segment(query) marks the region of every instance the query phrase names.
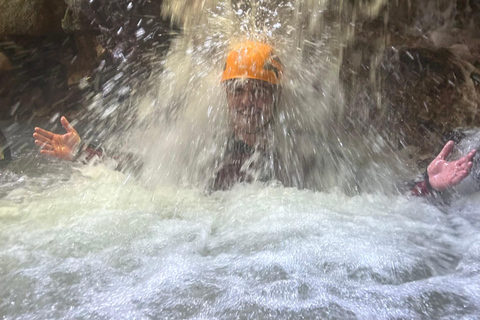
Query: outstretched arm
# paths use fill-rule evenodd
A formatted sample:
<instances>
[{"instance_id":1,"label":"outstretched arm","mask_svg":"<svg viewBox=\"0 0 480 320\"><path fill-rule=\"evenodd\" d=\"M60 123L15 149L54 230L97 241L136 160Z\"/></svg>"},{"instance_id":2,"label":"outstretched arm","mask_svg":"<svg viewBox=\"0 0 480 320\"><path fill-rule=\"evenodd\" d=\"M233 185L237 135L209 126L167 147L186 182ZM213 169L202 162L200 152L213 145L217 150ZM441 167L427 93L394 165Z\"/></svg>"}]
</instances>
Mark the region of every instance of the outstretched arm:
<instances>
[{"instance_id":1,"label":"outstretched arm","mask_svg":"<svg viewBox=\"0 0 480 320\"><path fill-rule=\"evenodd\" d=\"M471 151L465 156L455 161L449 162L445 160L454 148L454 141L449 141L435 159L430 164L427 169L429 182L432 188L438 191L443 191L452 187L458 184L469 175L470 172L473 165L473 158L476 152L475 149Z\"/></svg>"},{"instance_id":2,"label":"outstretched arm","mask_svg":"<svg viewBox=\"0 0 480 320\"><path fill-rule=\"evenodd\" d=\"M61 122L67 133L62 135L53 133L44 129L36 127L33 135L35 139L35 144L41 148L40 153L49 156L65 160L71 160L78 159L85 163L87 163L95 157L101 158L105 156L103 150L89 144L80 145L81 139L77 132L70 124L65 117L61 117ZM108 157L116 161L117 165L117 170L123 171L129 169L135 172L139 172L143 165L142 161L130 153L115 153Z\"/></svg>"},{"instance_id":3,"label":"outstretched arm","mask_svg":"<svg viewBox=\"0 0 480 320\"><path fill-rule=\"evenodd\" d=\"M35 139L35 144L41 148L40 153L48 156L66 160L72 160L78 149L81 139L77 132L70 124L65 117L61 117L61 122L67 133L62 135L53 133L49 131L36 127L33 136Z\"/></svg>"}]
</instances>

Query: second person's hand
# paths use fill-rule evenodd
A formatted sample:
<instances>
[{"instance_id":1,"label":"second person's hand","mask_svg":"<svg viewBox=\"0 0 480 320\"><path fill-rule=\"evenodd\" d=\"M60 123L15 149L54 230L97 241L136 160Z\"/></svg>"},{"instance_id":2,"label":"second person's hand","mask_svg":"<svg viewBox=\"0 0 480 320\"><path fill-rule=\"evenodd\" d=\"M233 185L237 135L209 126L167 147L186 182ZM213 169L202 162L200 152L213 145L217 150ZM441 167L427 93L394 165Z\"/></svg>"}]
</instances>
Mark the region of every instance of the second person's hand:
<instances>
[{"instance_id":1,"label":"second person's hand","mask_svg":"<svg viewBox=\"0 0 480 320\"><path fill-rule=\"evenodd\" d=\"M443 191L460 183L465 178L468 176L473 165L472 160L477 150L472 150L465 156L455 161L448 162L444 159L450 154L454 146L454 141L449 141L444 147L437 157L430 164L427 169L430 184L432 188L438 191Z\"/></svg>"},{"instance_id":2,"label":"second person's hand","mask_svg":"<svg viewBox=\"0 0 480 320\"><path fill-rule=\"evenodd\" d=\"M36 127L33 136L35 139L35 144L41 148L40 153L52 157L65 160L72 160L80 145L81 139L77 132L70 124L65 117L61 117L61 122L67 133L62 135L53 133L38 127Z\"/></svg>"}]
</instances>

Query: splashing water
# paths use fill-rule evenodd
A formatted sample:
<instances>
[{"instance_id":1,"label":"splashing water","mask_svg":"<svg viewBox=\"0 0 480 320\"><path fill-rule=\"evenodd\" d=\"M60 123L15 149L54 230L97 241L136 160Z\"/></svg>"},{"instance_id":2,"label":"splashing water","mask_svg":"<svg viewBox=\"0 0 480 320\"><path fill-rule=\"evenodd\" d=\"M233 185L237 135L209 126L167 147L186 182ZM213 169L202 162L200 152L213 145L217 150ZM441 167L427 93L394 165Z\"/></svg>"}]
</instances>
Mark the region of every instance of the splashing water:
<instances>
[{"instance_id":1,"label":"splashing water","mask_svg":"<svg viewBox=\"0 0 480 320\"><path fill-rule=\"evenodd\" d=\"M103 165L87 167L43 160L34 169L26 149L17 159L12 169L1 174L0 201L0 316L4 319L85 318L117 319L122 318L253 318L312 318L347 319L436 318L440 319L475 318L479 311L477 302L480 297L478 232L480 227L477 209L480 199L474 196L455 202L447 214L420 198L367 194L349 197L334 189L329 194L259 184L239 185L226 192L216 192L207 196L200 190L162 187L150 189ZM28 139L25 127L17 136Z\"/></svg>"},{"instance_id":2,"label":"splashing water","mask_svg":"<svg viewBox=\"0 0 480 320\"><path fill-rule=\"evenodd\" d=\"M105 145L137 152L146 163L141 179L110 170L107 165L85 166L31 157L30 146L14 152L15 162L0 172L0 318L5 319L88 318L115 319L228 319L233 318L274 319L473 319L479 315L480 281L478 195L452 200L451 207L437 207L423 199L387 193L393 188L398 158L388 161L389 144L373 130L362 135L345 124L343 98L338 76L342 47L350 37L349 25L364 15L376 15L385 1L369 1L350 8L349 1L165 1L163 13L184 26L182 35L174 40L166 57L152 59L159 69L125 102L107 100L111 92L121 93L125 68L118 73L87 108L91 118L99 117L99 129L87 125L85 131L115 138ZM212 162L223 154L228 136L224 91L219 82L228 46L246 37L273 43L287 71L276 131L277 146L290 163L299 188L287 188L274 183L239 184L231 190L206 194L203 187L213 173ZM310 154L322 170L308 178L295 172L296 165ZM30 128L16 126L7 131L10 137L28 145Z\"/></svg>"},{"instance_id":3,"label":"splashing water","mask_svg":"<svg viewBox=\"0 0 480 320\"><path fill-rule=\"evenodd\" d=\"M151 89L138 97L128 122L128 139L122 140L125 148L141 155L145 161L144 180L153 185L168 183L205 186L214 174L216 161L222 157L230 134L227 126L225 90L219 82L225 62L226 53L232 45L247 38L272 44L285 67L285 80L282 86L282 95L277 112L273 147L283 160L285 175L290 177L292 186L317 190L327 190L333 187L339 187L352 194L362 190L394 190L392 180L400 175L407 176L406 165L391 152L389 144L374 129L360 134L351 134L361 119L343 117L344 102L339 78L342 49L350 38L349 27L353 18L346 18L355 11L355 17L374 15L382 8L382 1L374 1L368 6L348 6L342 2L337 4L327 1L200 1L165 1L163 13L183 26L183 34L172 42L170 50L146 85ZM109 116L119 105L98 109L99 101L95 101L89 110L104 110L100 118ZM307 174L299 168L307 162L314 168ZM113 138L118 142L118 135Z\"/></svg>"}]
</instances>

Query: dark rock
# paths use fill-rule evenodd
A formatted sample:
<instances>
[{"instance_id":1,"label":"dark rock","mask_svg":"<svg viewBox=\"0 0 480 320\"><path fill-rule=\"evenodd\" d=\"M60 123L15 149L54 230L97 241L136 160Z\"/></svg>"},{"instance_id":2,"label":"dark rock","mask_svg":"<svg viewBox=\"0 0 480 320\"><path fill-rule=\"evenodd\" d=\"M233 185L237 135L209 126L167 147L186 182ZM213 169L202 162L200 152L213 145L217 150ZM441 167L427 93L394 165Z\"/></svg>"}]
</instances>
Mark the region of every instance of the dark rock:
<instances>
[{"instance_id":1,"label":"dark rock","mask_svg":"<svg viewBox=\"0 0 480 320\"><path fill-rule=\"evenodd\" d=\"M12 67L10 61L6 55L4 53L0 52L0 72L10 70Z\"/></svg>"},{"instance_id":2,"label":"dark rock","mask_svg":"<svg viewBox=\"0 0 480 320\"><path fill-rule=\"evenodd\" d=\"M0 92L0 106L2 118L16 117L20 119L28 118L39 110L48 110L53 113L61 111L68 100L68 96L73 95L75 90L69 90L66 80L69 65L75 54L74 40L63 36L39 37L16 36L5 38L0 44L0 49L9 59L12 65L11 69L0 73L2 88Z\"/></svg>"},{"instance_id":3,"label":"dark rock","mask_svg":"<svg viewBox=\"0 0 480 320\"><path fill-rule=\"evenodd\" d=\"M431 159L443 143L442 136L457 127L480 126L478 111L480 100L480 87L474 74L480 74L480 2L476 0L426 0L424 1L387 1L377 18L364 19L356 23L353 38L344 50L341 80L344 85L347 102L345 126L354 126L356 130L365 131L377 130L397 149L406 148L419 164L424 159Z\"/></svg>"},{"instance_id":4,"label":"dark rock","mask_svg":"<svg viewBox=\"0 0 480 320\"><path fill-rule=\"evenodd\" d=\"M372 68L368 50L364 50L364 55L355 60L350 59L344 66L344 81L349 101L347 115L358 126L366 125L365 131L372 127L379 131L399 149L407 147L414 153L413 157L423 166L422 160L431 159L432 156L444 142L442 136L458 127L480 126L480 118L478 114L480 99L479 85L474 82L475 67L467 62L458 59L451 50L443 48L405 48L397 49L392 47L379 59L378 68Z\"/></svg>"},{"instance_id":5,"label":"dark rock","mask_svg":"<svg viewBox=\"0 0 480 320\"><path fill-rule=\"evenodd\" d=\"M97 42L97 34L93 32L85 32L81 33L75 33L73 37L75 42L76 54L74 59L68 67L67 84L70 86L79 83L81 79L92 75L95 69L99 64L102 58L105 53L105 49Z\"/></svg>"},{"instance_id":6,"label":"dark rock","mask_svg":"<svg viewBox=\"0 0 480 320\"><path fill-rule=\"evenodd\" d=\"M67 7L65 3L61 0L0 0L0 35L43 35L62 32L61 21Z\"/></svg>"},{"instance_id":7,"label":"dark rock","mask_svg":"<svg viewBox=\"0 0 480 320\"><path fill-rule=\"evenodd\" d=\"M474 88L467 65L463 62L458 60L450 50L446 49L416 48L407 48L387 55L382 72L383 84L383 94L387 108L399 130L399 134L403 144L419 146L427 153L432 152L442 143L441 136L459 126L480 126L480 120L477 114L479 101Z\"/></svg>"},{"instance_id":8,"label":"dark rock","mask_svg":"<svg viewBox=\"0 0 480 320\"><path fill-rule=\"evenodd\" d=\"M34 15L44 18L43 7L48 1L32 0L22 9L36 12L30 14L33 20L23 25L19 15L15 16L17 25L22 26L16 29L13 20L9 20L9 34L43 34L47 32L61 32L54 35L36 37L28 36L0 36L0 49L10 60L12 68L7 72L0 74L2 85L0 92L0 107L3 118L14 117L25 119L34 114L38 116L50 116L54 113L80 108L89 103L83 95L93 96L92 92L101 92L104 85L121 70L126 75L122 79L126 88L129 82L141 83L139 79L148 77L151 71L148 60L145 56L149 52L162 52L169 47L164 45L170 38L170 24L160 18L161 1L91 0L66 0L69 9L65 12L66 4L62 2L55 10L56 0L48 2L51 15L47 18L54 28L40 26ZM106 103L116 99L125 99L128 94L126 90L122 95L104 93ZM8 5L8 10L14 10L13 5L6 1L0 0L0 20L5 11L1 11L2 6Z\"/></svg>"}]
</instances>

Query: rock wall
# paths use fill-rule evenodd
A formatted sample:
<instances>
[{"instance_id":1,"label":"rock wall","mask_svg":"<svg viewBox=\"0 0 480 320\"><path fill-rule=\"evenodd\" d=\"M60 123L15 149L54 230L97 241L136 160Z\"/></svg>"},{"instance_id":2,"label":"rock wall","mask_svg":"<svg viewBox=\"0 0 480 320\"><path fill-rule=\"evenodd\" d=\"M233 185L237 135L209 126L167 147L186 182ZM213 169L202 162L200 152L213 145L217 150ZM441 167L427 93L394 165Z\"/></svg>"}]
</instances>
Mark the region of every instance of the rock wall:
<instances>
[{"instance_id":1,"label":"rock wall","mask_svg":"<svg viewBox=\"0 0 480 320\"><path fill-rule=\"evenodd\" d=\"M63 0L0 0L0 35L22 35L37 36L62 32L61 21L67 7Z\"/></svg>"},{"instance_id":2,"label":"rock wall","mask_svg":"<svg viewBox=\"0 0 480 320\"><path fill-rule=\"evenodd\" d=\"M480 127L479 107L480 99L480 33L480 1L472 0L447 1L443 0L425 0L421 1L389 1L378 18L357 23L353 40L345 50L341 77L343 82L347 99L347 118L354 124L367 130L376 129L398 149L406 149L421 166L437 152L444 142L443 136L459 127Z\"/></svg>"},{"instance_id":3,"label":"rock wall","mask_svg":"<svg viewBox=\"0 0 480 320\"><path fill-rule=\"evenodd\" d=\"M85 97L98 90L107 79L114 75L119 64L141 59L143 54L158 44L167 42L170 28L170 23L160 18L161 1L89 0L0 0L0 119L28 119L33 116L50 116L57 113L75 112L83 107ZM138 31L140 29L149 40L145 41Z\"/></svg>"}]
</instances>

